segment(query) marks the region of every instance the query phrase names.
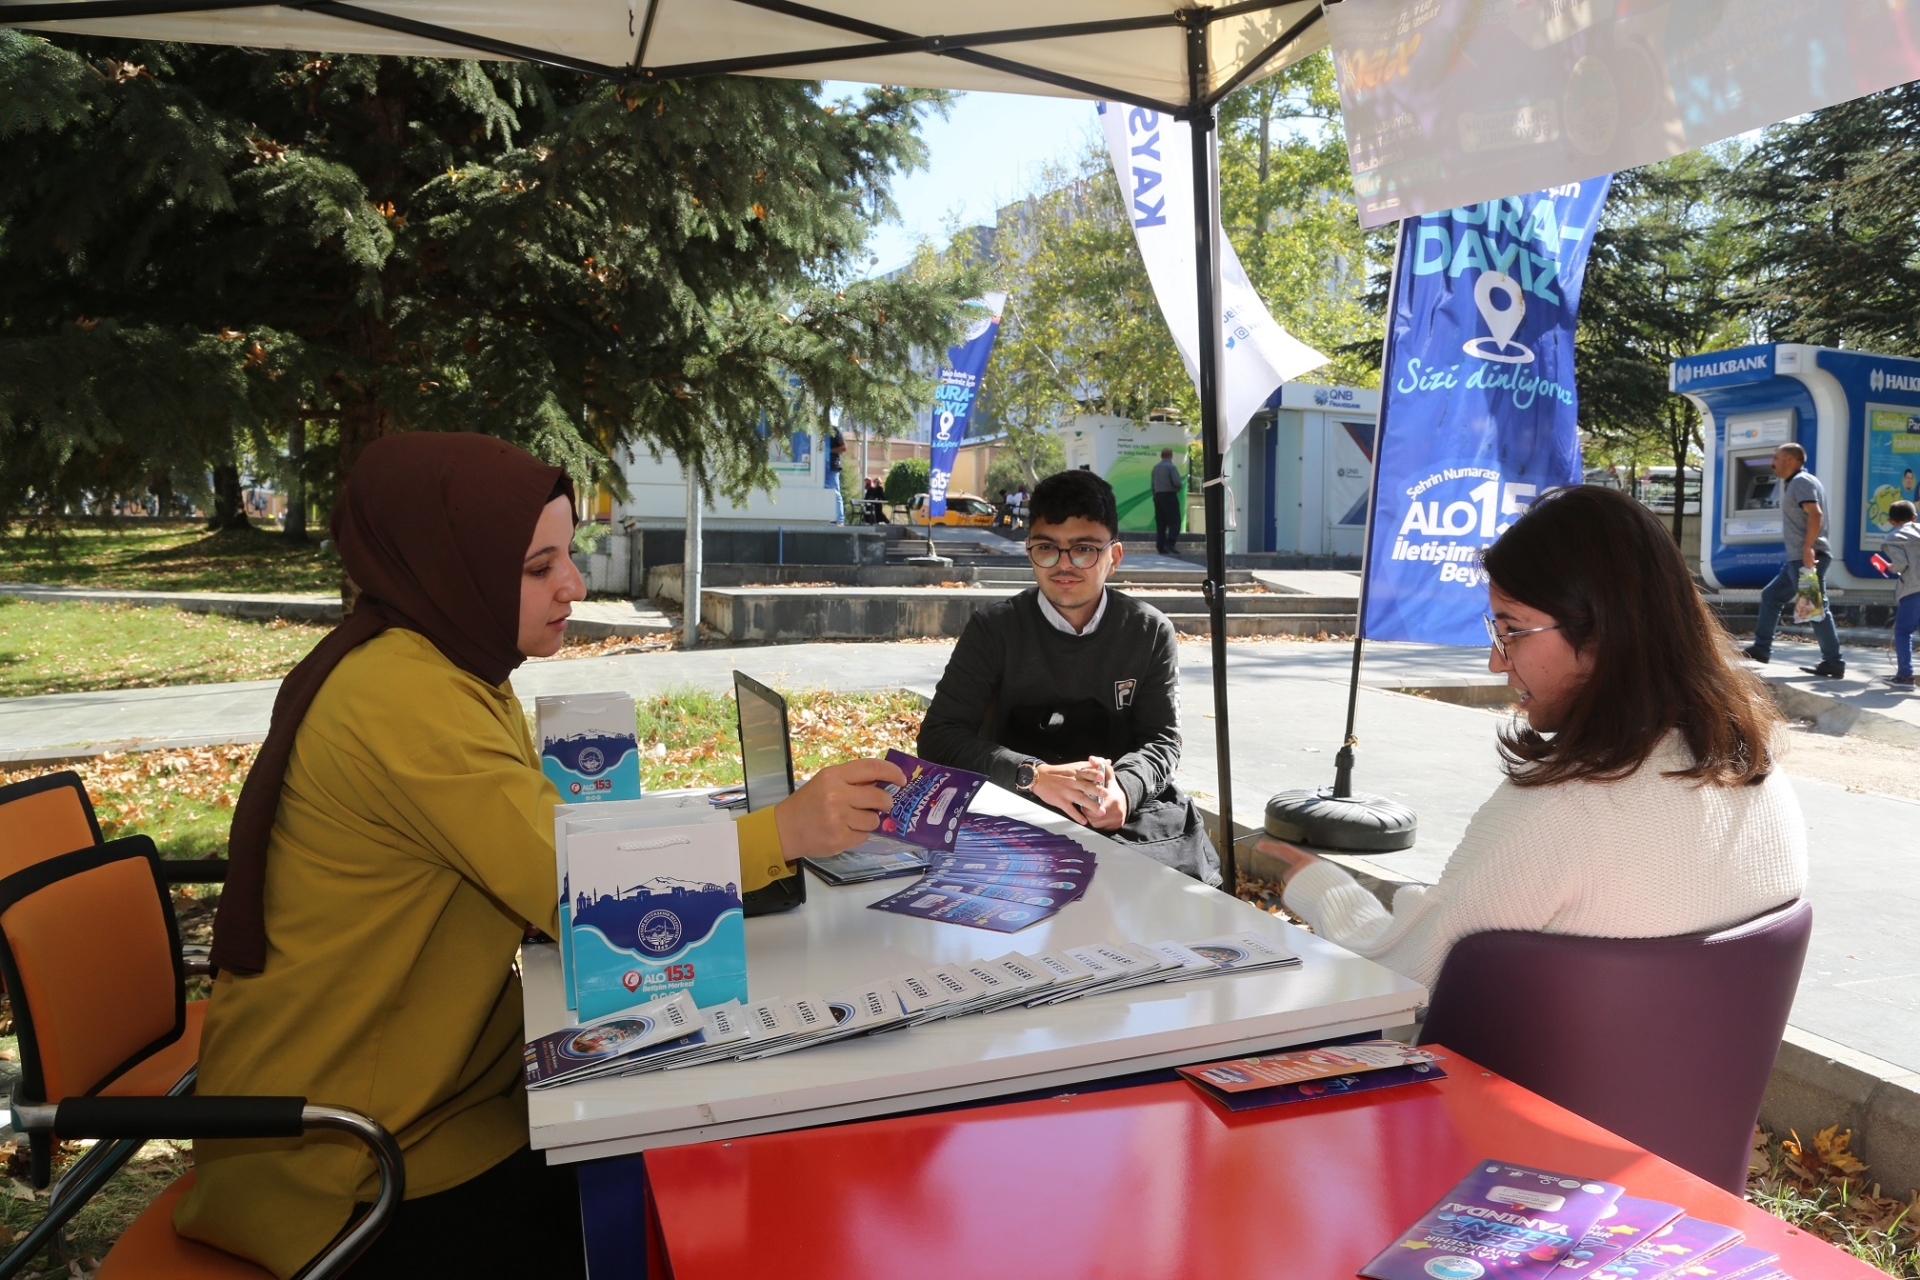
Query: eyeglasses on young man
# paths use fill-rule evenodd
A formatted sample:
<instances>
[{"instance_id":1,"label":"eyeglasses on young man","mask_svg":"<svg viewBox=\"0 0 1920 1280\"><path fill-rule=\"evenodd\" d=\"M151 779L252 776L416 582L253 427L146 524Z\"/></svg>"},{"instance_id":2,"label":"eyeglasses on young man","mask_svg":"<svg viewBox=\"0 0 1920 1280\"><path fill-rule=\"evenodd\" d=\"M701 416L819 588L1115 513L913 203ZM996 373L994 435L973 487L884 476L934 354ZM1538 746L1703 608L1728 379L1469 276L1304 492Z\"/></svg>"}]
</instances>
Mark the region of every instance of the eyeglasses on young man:
<instances>
[{"instance_id":1,"label":"eyeglasses on young man","mask_svg":"<svg viewBox=\"0 0 1920 1280\"><path fill-rule=\"evenodd\" d=\"M1116 539L1103 542L1077 542L1065 547L1043 540L1027 542L1027 553L1031 562L1038 568L1051 568L1057 565L1063 553L1067 556L1071 565L1079 570L1093 567L1107 548L1116 544Z\"/></svg>"}]
</instances>

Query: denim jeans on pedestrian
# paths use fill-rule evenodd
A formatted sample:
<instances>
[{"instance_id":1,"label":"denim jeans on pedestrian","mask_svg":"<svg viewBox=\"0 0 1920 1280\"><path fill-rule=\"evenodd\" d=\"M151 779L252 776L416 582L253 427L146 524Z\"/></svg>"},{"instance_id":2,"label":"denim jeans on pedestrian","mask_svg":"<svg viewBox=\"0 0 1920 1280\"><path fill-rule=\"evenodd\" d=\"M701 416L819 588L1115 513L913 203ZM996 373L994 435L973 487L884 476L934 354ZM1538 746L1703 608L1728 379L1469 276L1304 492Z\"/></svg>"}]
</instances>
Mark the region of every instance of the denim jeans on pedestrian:
<instances>
[{"instance_id":1,"label":"denim jeans on pedestrian","mask_svg":"<svg viewBox=\"0 0 1920 1280\"><path fill-rule=\"evenodd\" d=\"M1795 558L1784 563L1779 574L1762 589L1753 648L1761 658L1769 657L1774 634L1783 610L1791 606L1797 593L1802 563ZM1844 663L1830 606L1828 611L1812 623L1823 661L1839 665ZM1816 552L1816 568L1823 590L1831 558L1827 553Z\"/></svg>"},{"instance_id":2,"label":"denim jeans on pedestrian","mask_svg":"<svg viewBox=\"0 0 1920 1280\"><path fill-rule=\"evenodd\" d=\"M1912 643L1915 632L1920 629L1920 592L1899 599L1893 631L1893 644L1897 667L1897 676L1908 679L1913 675L1912 654Z\"/></svg>"}]
</instances>

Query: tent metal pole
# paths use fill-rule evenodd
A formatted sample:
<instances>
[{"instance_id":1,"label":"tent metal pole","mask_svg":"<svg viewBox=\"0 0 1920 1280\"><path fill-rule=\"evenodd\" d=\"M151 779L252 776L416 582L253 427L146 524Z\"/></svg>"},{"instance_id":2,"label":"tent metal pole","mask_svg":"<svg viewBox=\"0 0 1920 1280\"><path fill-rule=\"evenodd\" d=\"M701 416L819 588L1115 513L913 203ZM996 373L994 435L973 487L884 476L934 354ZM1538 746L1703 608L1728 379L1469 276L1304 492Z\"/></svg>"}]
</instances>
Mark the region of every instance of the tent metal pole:
<instances>
[{"instance_id":1,"label":"tent metal pole","mask_svg":"<svg viewBox=\"0 0 1920 1280\"><path fill-rule=\"evenodd\" d=\"M703 525L704 496L698 474L691 465L683 462L686 478L686 516L683 553L683 647L690 649L697 647L700 635L703 582L704 532Z\"/></svg>"},{"instance_id":2,"label":"tent metal pole","mask_svg":"<svg viewBox=\"0 0 1920 1280\"><path fill-rule=\"evenodd\" d=\"M1209 614L1218 781L1218 848L1221 861L1222 889L1230 895L1237 892L1237 862L1233 820L1225 607L1225 494L1223 472L1220 372L1223 361L1223 324L1219 306L1221 258L1217 217L1218 186L1215 117L1206 100L1210 74L1207 22L1195 19L1188 24L1187 41L1192 109L1190 114L1197 305L1200 328L1198 352L1207 574L1203 586Z\"/></svg>"}]
</instances>

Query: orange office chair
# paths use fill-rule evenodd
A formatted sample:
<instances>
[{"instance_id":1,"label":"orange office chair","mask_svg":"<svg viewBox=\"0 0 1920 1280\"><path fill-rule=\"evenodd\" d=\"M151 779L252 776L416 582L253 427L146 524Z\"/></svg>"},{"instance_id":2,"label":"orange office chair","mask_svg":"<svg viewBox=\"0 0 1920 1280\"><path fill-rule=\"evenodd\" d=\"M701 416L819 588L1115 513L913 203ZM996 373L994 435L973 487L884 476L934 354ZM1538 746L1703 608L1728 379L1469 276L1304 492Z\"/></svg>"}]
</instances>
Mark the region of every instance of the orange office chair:
<instances>
[{"instance_id":1,"label":"orange office chair","mask_svg":"<svg viewBox=\"0 0 1920 1280\"><path fill-rule=\"evenodd\" d=\"M161 861L150 839L138 835L47 858L0 880L0 972L11 995L23 1077L14 1097L41 1101L16 1106L16 1130L28 1136L34 1184L45 1187L58 1138L104 1137L94 1150L124 1150L123 1156L70 1171L48 1203L48 1213L0 1263L0 1280L18 1273L144 1140L155 1137L289 1136L309 1127L347 1128L374 1146L384 1185L404 1188L398 1149L371 1120L326 1108L305 1108L304 1100L197 1099L185 1097L195 1077L186 1033L190 1023L176 926ZM164 1242L176 1253L204 1247L174 1240L168 1224ZM145 1215L169 1213L177 1191ZM373 1235L355 1236L355 1256ZM386 1217L361 1219L383 1230ZM247 1266L211 1250L203 1250L227 1263ZM151 1225L138 1239L159 1239ZM121 1274L158 1275L138 1268Z\"/></svg>"},{"instance_id":2,"label":"orange office chair","mask_svg":"<svg viewBox=\"0 0 1920 1280\"><path fill-rule=\"evenodd\" d=\"M0 877L10 877L65 853L102 844L102 833L85 785L77 773L67 770L0 787ZM152 1096L189 1092L198 1055L205 1001L186 1002L181 1035L120 1074L105 1091L116 1096ZM99 1142L76 1161L51 1193L49 1219L61 1223L139 1150L140 1142ZM43 1188L51 1176L51 1144L30 1142L32 1179ZM218 860L218 874L204 874L203 863L161 863L162 869L185 865L185 875L169 875L169 881L224 879L224 860ZM0 1280L18 1270L37 1248L23 1241L0 1260ZM183 960L187 973L208 973L203 948ZM173 970L170 963L157 971L163 978ZM171 898L165 904L171 921Z\"/></svg>"},{"instance_id":3,"label":"orange office chair","mask_svg":"<svg viewBox=\"0 0 1920 1280\"><path fill-rule=\"evenodd\" d=\"M83 781L75 771L65 770L0 787L0 878L11 874L45 858L102 842L102 833ZM224 858L203 859L166 859L161 864L168 884L224 882L227 864Z\"/></svg>"},{"instance_id":4,"label":"orange office chair","mask_svg":"<svg viewBox=\"0 0 1920 1280\"><path fill-rule=\"evenodd\" d=\"M0 879L45 859L102 842L102 834L85 786L76 772L62 771L0 787Z\"/></svg>"}]
</instances>

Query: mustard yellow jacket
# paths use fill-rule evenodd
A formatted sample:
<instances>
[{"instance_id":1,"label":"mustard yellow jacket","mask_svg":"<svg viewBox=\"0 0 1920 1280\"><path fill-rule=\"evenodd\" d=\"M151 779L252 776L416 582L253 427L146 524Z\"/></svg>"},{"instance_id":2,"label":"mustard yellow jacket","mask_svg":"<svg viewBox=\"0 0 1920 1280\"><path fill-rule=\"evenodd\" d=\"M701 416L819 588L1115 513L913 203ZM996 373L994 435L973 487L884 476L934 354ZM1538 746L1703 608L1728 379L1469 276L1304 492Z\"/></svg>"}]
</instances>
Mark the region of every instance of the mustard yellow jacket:
<instances>
[{"instance_id":1,"label":"mustard yellow jacket","mask_svg":"<svg viewBox=\"0 0 1920 1280\"><path fill-rule=\"evenodd\" d=\"M218 976L205 1022L198 1088L201 1094L297 1095L366 1112L393 1132L405 1150L408 1198L444 1191L482 1173L529 1141L522 1073L522 995L514 961L526 924L558 932L552 813L559 796L543 775L522 708L507 682L495 688L457 667L417 632L389 630L350 653L328 677L297 732L269 848L265 894L268 959L261 974ZM175 1210L178 1231L290 1276L330 1241L377 1185L373 1163L358 1143L328 1134L281 1141L201 1141L195 1145L196 1184ZM759 888L786 871L770 809L740 821L743 889Z\"/></svg>"}]
</instances>

